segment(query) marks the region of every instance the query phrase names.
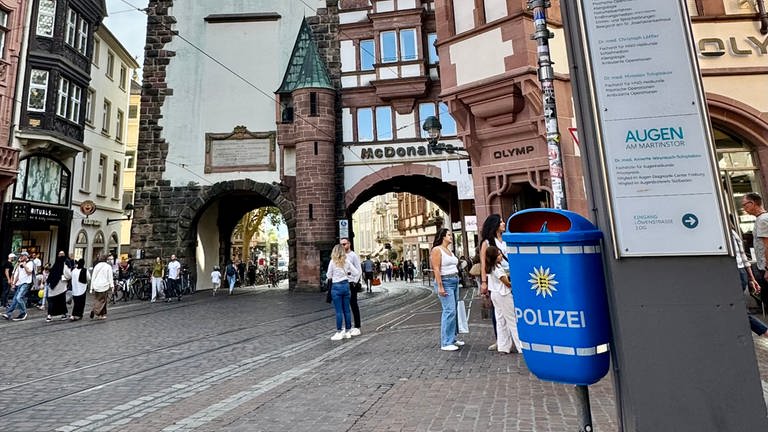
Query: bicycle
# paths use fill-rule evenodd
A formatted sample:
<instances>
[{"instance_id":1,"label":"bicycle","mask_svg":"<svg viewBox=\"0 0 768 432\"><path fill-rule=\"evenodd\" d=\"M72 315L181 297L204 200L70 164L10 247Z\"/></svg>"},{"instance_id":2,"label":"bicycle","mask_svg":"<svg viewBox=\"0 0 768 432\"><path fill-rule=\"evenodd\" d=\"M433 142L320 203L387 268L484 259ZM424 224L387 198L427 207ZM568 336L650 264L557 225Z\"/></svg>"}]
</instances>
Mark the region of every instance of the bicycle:
<instances>
[{"instance_id":1,"label":"bicycle","mask_svg":"<svg viewBox=\"0 0 768 432\"><path fill-rule=\"evenodd\" d=\"M131 280L130 289L133 295L136 298L140 300L148 300L151 295L151 281L149 277L143 276L138 276L140 277L135 277Z\"/></svg>"}]
</instances>

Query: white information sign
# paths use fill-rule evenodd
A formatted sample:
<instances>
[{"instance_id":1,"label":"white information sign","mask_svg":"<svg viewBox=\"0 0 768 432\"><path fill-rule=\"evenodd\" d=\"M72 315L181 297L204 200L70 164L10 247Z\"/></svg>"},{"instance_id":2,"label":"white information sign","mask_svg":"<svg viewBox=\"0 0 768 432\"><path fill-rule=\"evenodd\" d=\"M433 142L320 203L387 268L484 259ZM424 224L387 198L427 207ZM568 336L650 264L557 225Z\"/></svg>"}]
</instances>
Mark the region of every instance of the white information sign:
<instances>
[{"instance_id":1,"label":"white information sign","mask_svg":"<svg viewBox=\"0 0 768 432\"><path fill-rule=\"evenodd\" d=\"M348 238L349 236L349 231L348 220L344 219L340 219L342 220L338 220L339 232L339 238Z\"/></svg>"},{"instance_id":2,"label":"white information sign","mask_svg":"<svg viewBox=\"0 0 768 432\"><path fill-rule=\"evenodd\" d=\"M712 145L700 81L692 51L685 7L679 0L584 0L584 15L603 152L613 216L615 243L620 256L694 255L728 254L727 237L724 227Z\"/></svg>"}]
</instances>

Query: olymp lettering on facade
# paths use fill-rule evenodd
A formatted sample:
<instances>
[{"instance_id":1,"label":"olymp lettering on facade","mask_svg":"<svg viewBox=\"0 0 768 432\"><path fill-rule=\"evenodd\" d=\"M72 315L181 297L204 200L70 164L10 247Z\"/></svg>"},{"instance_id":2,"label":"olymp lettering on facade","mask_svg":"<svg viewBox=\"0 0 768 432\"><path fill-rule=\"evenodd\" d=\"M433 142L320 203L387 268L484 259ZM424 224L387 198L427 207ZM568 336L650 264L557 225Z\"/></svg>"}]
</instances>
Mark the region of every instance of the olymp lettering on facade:
<instances>
[{"instance_id":1,"label":"olymp lettering on facade","mask_svg":"<svg viewBox=\"0 0 768 432\"><path fill-rule=\"evenodd\" d=\"M768 55L768 36L765 37L762 42L756 37L750 36L741 39L731 36L726 40L715 37L700 38L698 42L698 48L700 56L709 57L718 57L723 56L728 53L735 56Z\"/></svg>"}]
</instances>

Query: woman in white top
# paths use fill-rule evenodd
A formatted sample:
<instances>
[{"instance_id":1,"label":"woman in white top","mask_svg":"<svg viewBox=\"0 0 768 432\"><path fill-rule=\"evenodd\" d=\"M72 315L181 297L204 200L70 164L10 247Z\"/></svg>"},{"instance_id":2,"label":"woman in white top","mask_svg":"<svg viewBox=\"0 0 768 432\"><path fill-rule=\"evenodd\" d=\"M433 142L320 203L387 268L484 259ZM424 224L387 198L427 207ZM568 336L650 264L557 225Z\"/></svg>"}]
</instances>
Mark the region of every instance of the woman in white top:
<instances>
[{"instance_id":1,"label":"woman in white top","mask_svg":"<svg viewBox=\"0 0 768 432\"><path fill-rule=\"evenodd\" d=\"M488 275L486 271L487 265L485 260L486 254L486 249L490 246L495 246L504 253L506 248L502 239L502 235L506 228L503 220L499 214L491 214L484 221L481 231L481 241L479 254L481 267L480 284L480 294L483 296L489 296L488 285ZM498 339L498 328L494 311L490 310L494 333ZM500 266L509 274L509 267L505 255L504 255ZM489 346L489 350L497 350L497 342Z\"/></svg>"},{"instance_id":2,"label":"woman in white top","mask_svg":"<svg viewBox=\"0 0 768 432\"><path fill-rule=\"evenodd\" d=\"M435 290L441 302L442 307L441 324L441 351L455 351L465 343L456 339L458 327L457 322L457 313L456 309L459 291L458 286L459 281L458 274L458 258L451 252L450 247L453 242L453 234L447 229L443 228L439 230L433 243L433 247L430 253L430 260L435 282Z\"/></svg>"},{"instance_id":3,"label":"woman in white top","mask_svg":"<svg viewBox=\"0 0 768 432\"><path fill-rule=\"evenodd\" d=\"M341 245L337 244L332 250L331 257L326 274L326 277L331 280L332 284L331 289L331 297L335 312L337 332L331 338L331 340L340 340L344 338L351 338L350 332L352 325L350 318L350 298L351 294L350 290L349 281L350 277L355 280L360 276L360 272L353 265L347 261L346 253ZM342 317L346 328L342 330Z\"/></svg>"},{"instance_id":4,"label":"woman in white top","mask_svg":"<svg viewBox=\"0 0 768 432\"><path fill-rule=\"evenodd\" d=\"M88 271L85 267L84 259L80 258L77 262L76 268L72 272L72 291L73 307L70 319L72 321L76 321L82 319L86 300L87 283L90 278Z\"/></svg>"},{"instance_id":5,"label":"woman in white top","mask_svg":"<svg viewBox=\"0 0 768 432\"><path fill-rule=\"evenodd\" d=\"M521 346L516 325L514 306L511 294L511 284L507 273L501 265L503 258L503 252L493 245L486 248L485 262L487 266L485 270L488 277L487 287L490 292L494 308L495 317L497 325L497 351L509 354L513 352L513 348L517 352L521 352Z\"/></svg>"},{"instance_id":6,"label":"woman in white top","mask_svg":"<svg viewBox=\"0 0 768 432\"><path fill-rule=\"evenodd\" d=\"M94 301L92 310L89 316L93 319L94 317L99 320L105 320L107 317L107 294L109 290L114 289L114 282L112 266L106 262L106 258L103 254L99 256L97 264L94 267L91 278L91 287L90 291L94 294Z\"/></svg>"}]
</instances>

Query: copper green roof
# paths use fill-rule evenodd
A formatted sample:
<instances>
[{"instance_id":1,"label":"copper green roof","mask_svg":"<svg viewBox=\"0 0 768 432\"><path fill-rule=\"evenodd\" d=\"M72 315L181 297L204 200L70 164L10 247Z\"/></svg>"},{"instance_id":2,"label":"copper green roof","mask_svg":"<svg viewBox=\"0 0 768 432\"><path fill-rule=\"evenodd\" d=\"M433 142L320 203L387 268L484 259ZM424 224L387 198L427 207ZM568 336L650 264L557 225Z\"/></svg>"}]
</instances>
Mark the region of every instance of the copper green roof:
<instances>
[{"instance_id":1,"label":"copper green roof","mask_svg":"<svg viewBox=\"0 0 768 432\"><path fill-rule=\"evenodd\" d=\"M314 40L312 32L305 18L301 25L283 81L277 93L281 94L293 92L294 90L304 88L321 88L334 89L327 71L325 64L320 55Z\"/></svg>"}]
</instances>

